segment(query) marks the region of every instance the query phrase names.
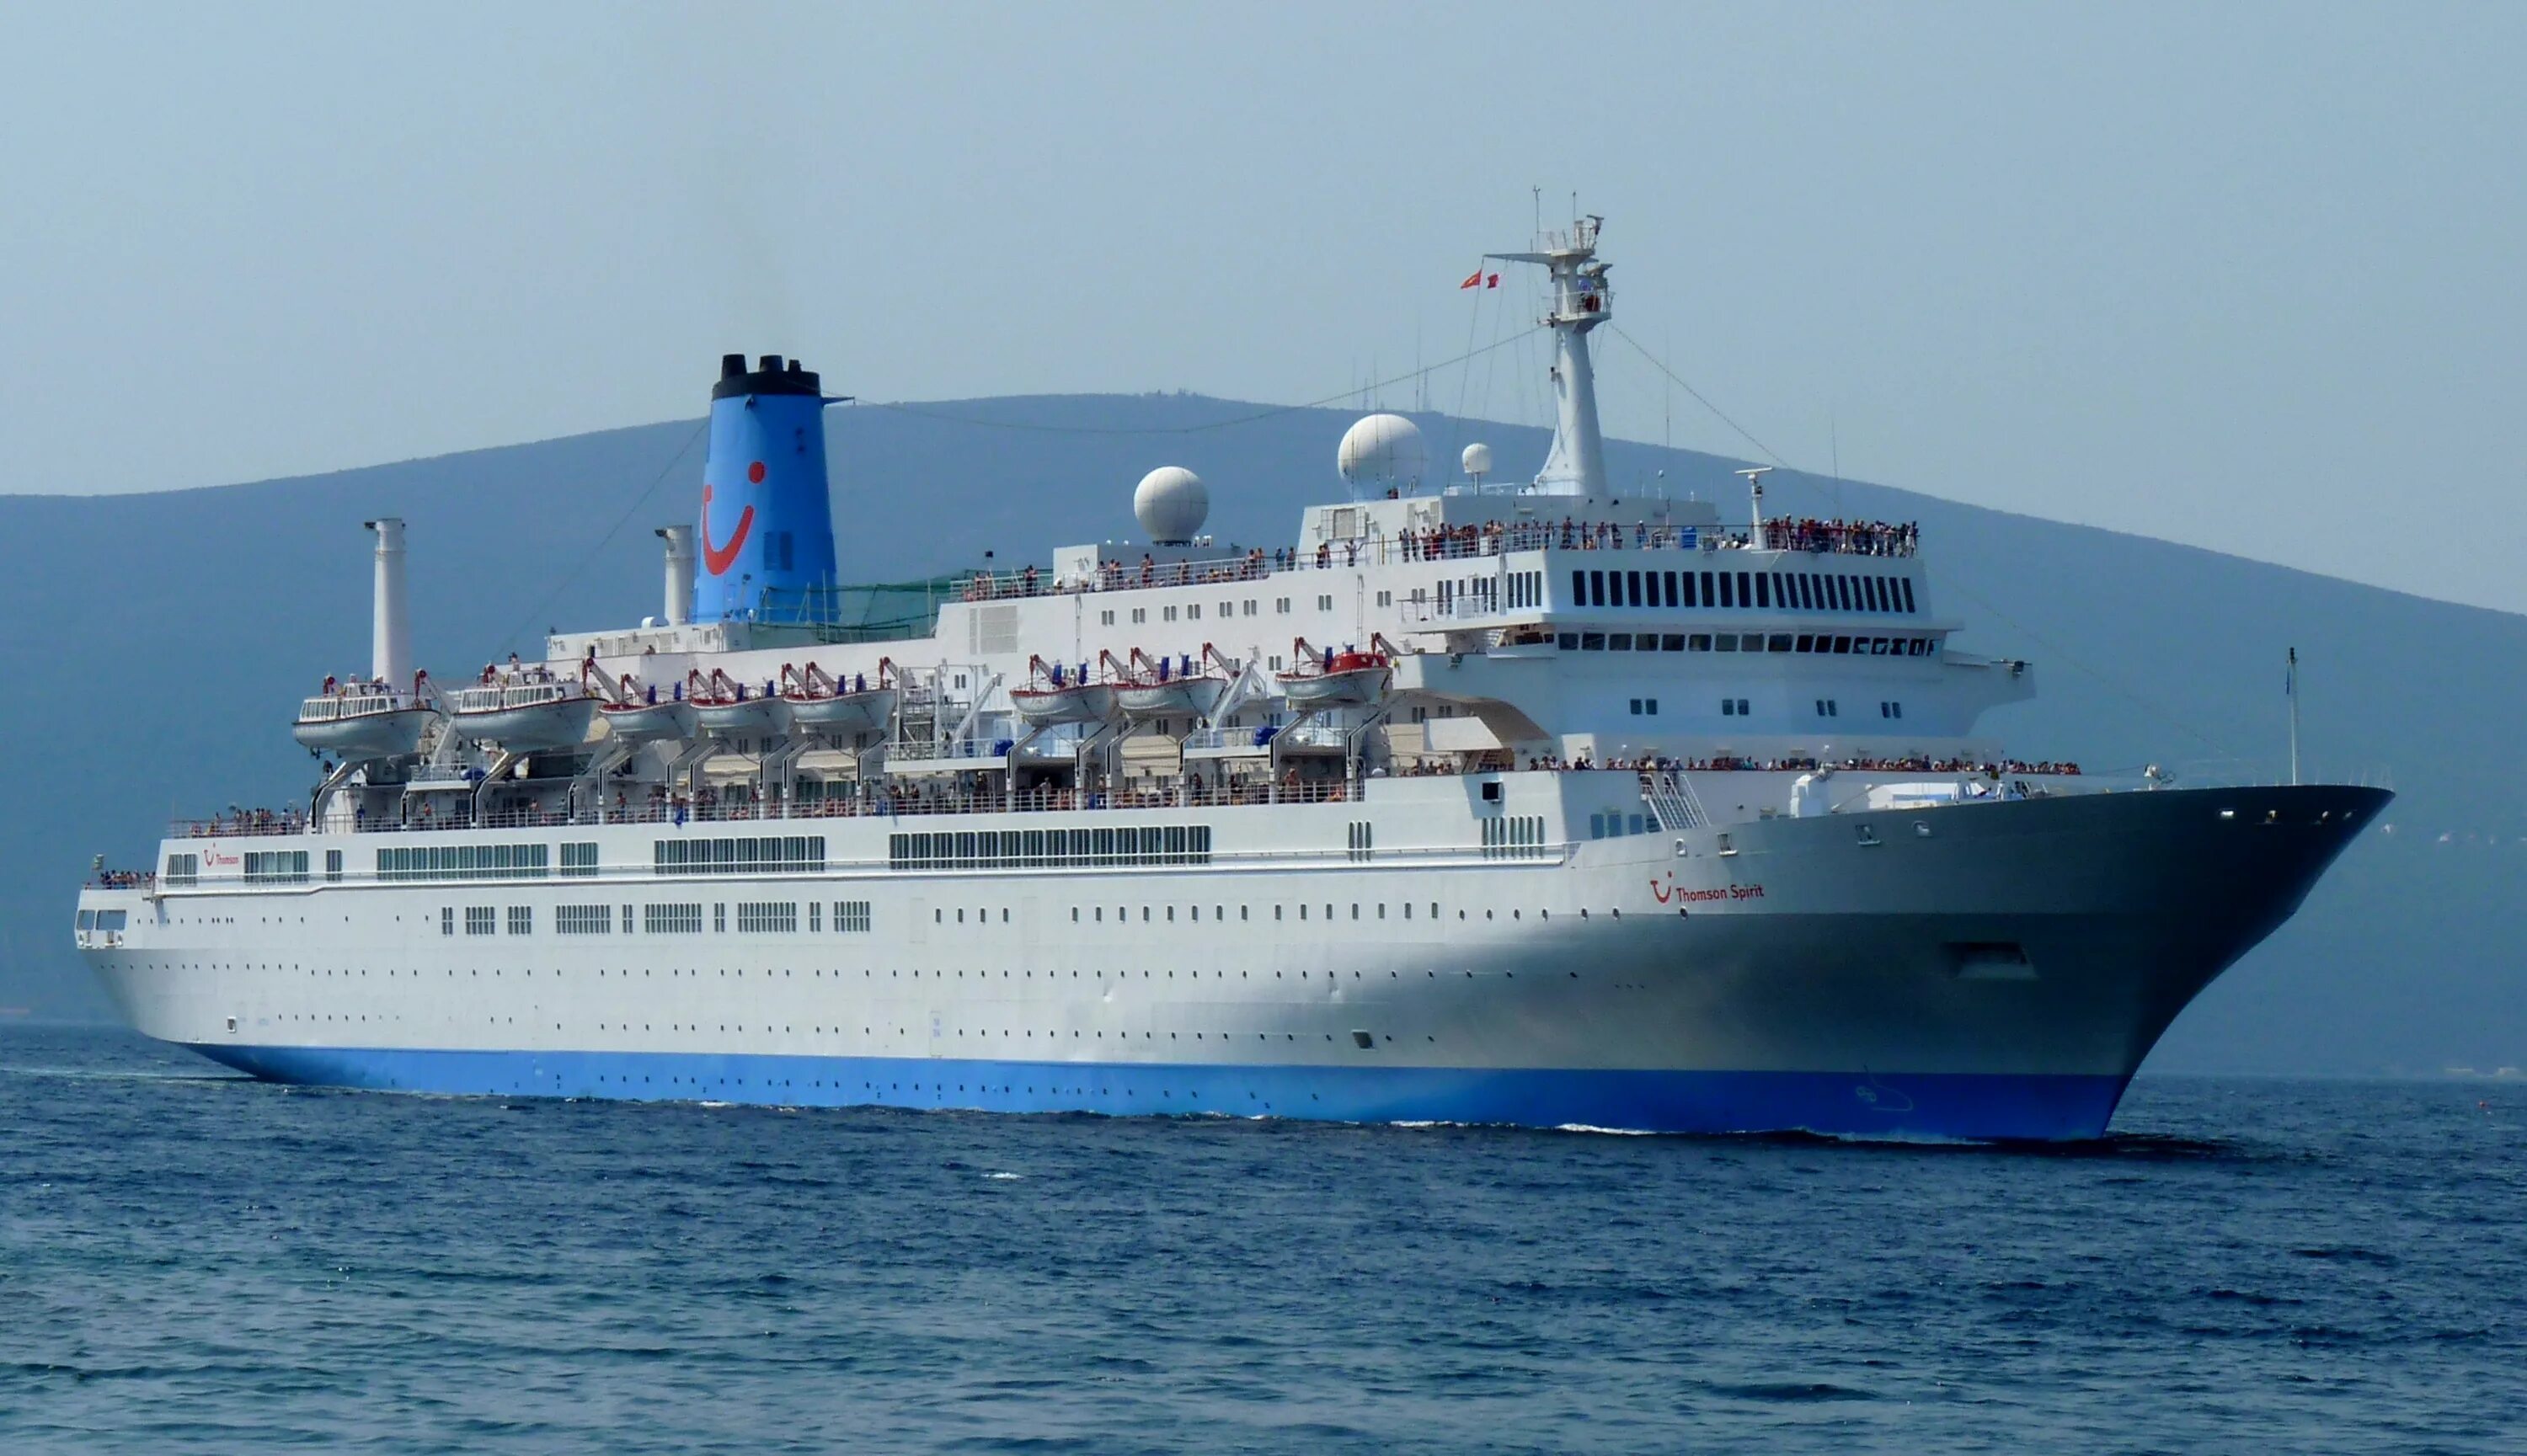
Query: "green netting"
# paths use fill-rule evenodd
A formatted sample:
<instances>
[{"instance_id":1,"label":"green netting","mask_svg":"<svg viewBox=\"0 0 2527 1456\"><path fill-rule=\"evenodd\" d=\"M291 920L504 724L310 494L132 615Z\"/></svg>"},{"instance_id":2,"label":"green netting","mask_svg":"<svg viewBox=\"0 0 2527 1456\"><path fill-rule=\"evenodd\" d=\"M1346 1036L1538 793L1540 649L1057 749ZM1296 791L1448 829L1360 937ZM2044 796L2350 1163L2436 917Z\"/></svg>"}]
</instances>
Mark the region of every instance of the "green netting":
<instances>
[{"instance_id":1,"label":"green netting","mask_svg":"<svg viewBox=\"0 0 2527 1456\"><path fill-rule=\"evenodd\" d=\"M767 589L756 620L768 624L808 628L829 641L894 640L930 634L940 603L960 598L962 577L941 577L914 580L824 586L793 590Z\"/></svg>"}]
</instances>

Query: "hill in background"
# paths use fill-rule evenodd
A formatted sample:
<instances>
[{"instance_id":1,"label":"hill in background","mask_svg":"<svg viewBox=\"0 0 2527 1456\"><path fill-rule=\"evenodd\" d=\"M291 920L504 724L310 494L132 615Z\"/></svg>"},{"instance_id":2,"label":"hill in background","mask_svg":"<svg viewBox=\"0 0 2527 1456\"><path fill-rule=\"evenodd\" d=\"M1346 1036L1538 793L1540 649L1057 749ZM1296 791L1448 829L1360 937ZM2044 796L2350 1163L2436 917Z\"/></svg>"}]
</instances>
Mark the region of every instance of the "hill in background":
<instances>
[{"instance_id":1,"label":"hill in background","mask_svg":"<svg viewBox=\"0 0 2527 1456\"><path fill-rule=\"evenodd\" d=\"M1769 482L1774 511L1921 522L1936 610L1970 624L1960 646L2037 663L2040 695L1986 721L2017 753L2109 769L2157 762L2186 775L2281 771L2285 749L2284 650L2300 649L2308 773L2389 781L2402 796L2282 931L2208 991L2163 1041L2152 1070L2352 1074L2527 1062L2527 1002L2516 968L2527 913L2514 889L2527 859L2527 787L2501 767L2521 714L2527 621L2256 563L2251 539L2228 555L1782 471ZM0 1002L62 1018L111 1015L69 947L73 893L92 855L142 865L171 815L303 799L314 764L286 735L292 706L327 672L365 671L369 646L368 517L407 519L416 656L445 678L515 650L534 657L545 629L617 626L660 610L656 525L692 519L703 445L697 422L678 422L316 477L155 495L0 498L1 732L19 776L0 825ZM1129 490L1150 467L1184 464L1211 485L1212 530L1223 544L1286 544L1304 504L1333 496L1333 448L1351 415L1175 396L1039 397L840 410L830 417L836 518L844 576L862 581L1048 559L1056 544L1133 537ZM1610 441L1609 473L1622 489L1702 495L1742 516L1737 460ZM1533 471L1545 431L1420 415L1436 463L1476 437L1493 445L1505 478Z\"/></svg>"}]
</instances>

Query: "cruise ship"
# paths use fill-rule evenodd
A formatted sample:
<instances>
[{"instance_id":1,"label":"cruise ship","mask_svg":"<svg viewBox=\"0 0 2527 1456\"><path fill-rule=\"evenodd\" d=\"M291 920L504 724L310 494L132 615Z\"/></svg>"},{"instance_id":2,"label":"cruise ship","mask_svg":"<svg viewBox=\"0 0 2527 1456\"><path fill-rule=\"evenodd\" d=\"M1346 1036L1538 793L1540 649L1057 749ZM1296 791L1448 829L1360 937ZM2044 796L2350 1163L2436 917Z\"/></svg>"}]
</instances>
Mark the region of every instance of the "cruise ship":
<instances>
[{"instance_id":1,"label":"cruise ship","mask_svg":"<svg viewBox=\"0 0 2527 1456\"><path fill-rule=\"evenodd\" d=\"M1208 488L1188 470L1159 467L1132 493L1142 545L1064 544L1018 570L959 577L917 619L879 623L838 578L820 376L781 356L721 361L696 520L663 527L663 610L635 627L550 635L542 657L436 678L410 660L403 523L373 520L373 663L299 703L291 731L325 766L305 803L176 825L147 869L99 874L77 900L77 944L134 1028L262 1079L427 1093L1477 1124L1908 1138L2074 1139L2099 1136L2154 1040L2201 988L2281 924L2390 795L2359 785L2199 786L2008 753L1978 726L2036 687L2032 666L1961 648L1913 527L1768 510L1759 470L1729 504L1618 493L1606 478L1589 346L1614 298L1593 217L1486 262L1540 270L1558 430L1533 477L1498 482L1485 445L1435 471L1410 420L1372 414L1334 442L1341 497L1305 509L1289 542L1232 551L1207 537Z\"/></svg>"}]
</instances>

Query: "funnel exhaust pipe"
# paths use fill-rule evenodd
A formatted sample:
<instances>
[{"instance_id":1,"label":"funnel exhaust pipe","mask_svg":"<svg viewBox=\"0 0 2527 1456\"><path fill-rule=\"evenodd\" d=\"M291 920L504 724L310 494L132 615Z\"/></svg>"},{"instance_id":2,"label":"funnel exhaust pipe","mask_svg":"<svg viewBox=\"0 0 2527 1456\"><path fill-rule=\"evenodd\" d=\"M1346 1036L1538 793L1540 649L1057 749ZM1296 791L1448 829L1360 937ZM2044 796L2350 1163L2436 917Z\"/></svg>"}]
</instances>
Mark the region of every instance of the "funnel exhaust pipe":
<instances>
[{"instance_id":1,"label":"funnel exhaust pipe","mask_svg":"<svg viewBox=\"0 0 2527 1456\"><path fill-rule=\"evenodd\" d=\"M694 546L694 526L677 525L658 528L655 533L665 542L663 622L671 626L687 625L692 619L696 579L696 562Z\"/></svg>"}]
</instances>

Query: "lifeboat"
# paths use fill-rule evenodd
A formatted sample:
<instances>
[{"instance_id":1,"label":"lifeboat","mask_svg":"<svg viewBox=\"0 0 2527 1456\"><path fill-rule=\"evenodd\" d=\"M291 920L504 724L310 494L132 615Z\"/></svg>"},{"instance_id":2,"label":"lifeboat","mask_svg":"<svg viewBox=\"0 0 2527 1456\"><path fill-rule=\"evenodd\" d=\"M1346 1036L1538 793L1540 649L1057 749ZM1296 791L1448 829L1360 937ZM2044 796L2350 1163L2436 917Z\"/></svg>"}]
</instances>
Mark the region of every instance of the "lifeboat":
<instances>
[{"instance_id":1,"label":"lifeboat","mask_svg":"<svg viewBox=\"0 0 2527 1456\"><path fill-rule=\"evenodd\" d=\"M752 688L728 677L724 671L715 668L705 679L697 670L689 678L688 700L695 711L696 721L701 729L725 735L777 735L787 731L788 709L779 696L767 688Z\"/></svg>"},{"instance_id":2,"label":"lifeboat","mask_svg":"<svg viewBox=\"0 0 2527 1456\"><path fill-rule=\"evenodd\" d=\"M1103 722L1113 714L1114 685L1087 680L1084 667L1074 674L1059 664L1046 665L1039 657L1031 660L1030 685L1009 692L1012 709L1030 725L1040 727L1073 723Z\"/></svg>"},{"instance_id":3,"label":"lifeboat","mask_svg":"<svg viewBox=\"0 0 2527 1456\"><path fill-rule=\"evenodd\" d=\"M465 740L492 744L508 752L538 752L576 747L586 740L598 704L578 682L546 678L484 683L448 694L451 728Z\"/></svg>"},{"instance_id":4,"label":"lifeboat","mask_svg":"<svg viewBox=\"0 0 2527 1456\"><path fill-rule=\"evenodd\" d=\"M691 738L696 730L696 715L694 705L679 700L655 701L607 702L600 706L600 714L613 735L629 742L680 741Z\"/></svg>"},{"instance_id":5,"label":"lifeboat","mask_svg":"<svg viewBox=\"0 0 2527 1456\"><path fill-rule=\"evenodd\" d=\"M1207 717L1230 685L1225 674L1205 671L1192 657L1150 659L1135 648L1129 669L1113 685L1114 704L1124 717L1138 721L1179 716ZM1205 646L1204 663L1211 661L1211 648Z\"/></svg>"},{"instance_id":6,"label":"lifeboat","mask_svg":"<svg viewBox=\"0 0 2527 1456\"><path fill-rule=\"evenodd\" d=\"M1371 705L1383 699L1392 678L1391 659L1379 652L1328 651L1319 656L1312 653L1302 658L1302 668L1274 675L1277 687L1292 707L1312 710Z\"/></svg>"},{"instance_id":7,"label":"lifeboat","mask_svg":"<svg viewBox=\"0 0 2527 1456\"><path fill-rule=\"evenodd\" d=\"M892 660L881 660L876 686L870 686L865 676L839 680L812 663L801 673L784 666L781 702L798 728L824 735L846 737L882 730L892 718L898 700L898 690L889 685Z\"/></svg>"},{"instance_id":8,"label":"lifeboat","mask_svg":"<svg viewBox=\"0 0 2527 1456\"><path fill-rule=\"evenodd\" d=\"M354 761L392 758L415 753L429 725L439 715L420 702L419 696L362 684L338 691L329 678L327 692L303 700L293 723L292 737L304 747Z\"/></svg>"}]
</instances>

